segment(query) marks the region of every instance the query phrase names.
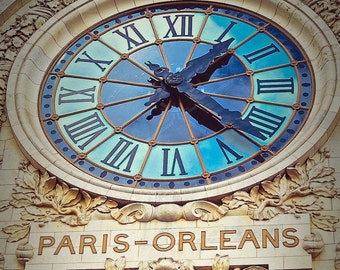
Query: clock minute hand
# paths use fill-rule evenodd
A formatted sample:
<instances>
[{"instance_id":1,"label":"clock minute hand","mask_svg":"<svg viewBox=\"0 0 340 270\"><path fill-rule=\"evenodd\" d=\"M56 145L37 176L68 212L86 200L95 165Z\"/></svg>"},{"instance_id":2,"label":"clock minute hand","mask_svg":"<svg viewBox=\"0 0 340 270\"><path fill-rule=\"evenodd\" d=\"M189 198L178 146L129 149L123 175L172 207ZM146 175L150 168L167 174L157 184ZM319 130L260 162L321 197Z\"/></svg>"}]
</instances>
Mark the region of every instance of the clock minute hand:
<instances>
[{"instance_id":1,"label":"clock minute hand","mask_svg":"<svg viewBox=\"0 0 340 270\"><path fill-rule=\"evenodd\" d=\"M202 106L208 109L217 114L220 118L220 122L225 126L231 124L233 128L237 129L242 130L259 138L265 141L266 137L262 133L247 120L241 118L241 113L238 111L231 111L222 107L222 106L211 97L192 86L189 90L185 92L188 96L194 100ZM211 113L212 120L215 121L215 116Z\"/></svg>"}]
</instances>

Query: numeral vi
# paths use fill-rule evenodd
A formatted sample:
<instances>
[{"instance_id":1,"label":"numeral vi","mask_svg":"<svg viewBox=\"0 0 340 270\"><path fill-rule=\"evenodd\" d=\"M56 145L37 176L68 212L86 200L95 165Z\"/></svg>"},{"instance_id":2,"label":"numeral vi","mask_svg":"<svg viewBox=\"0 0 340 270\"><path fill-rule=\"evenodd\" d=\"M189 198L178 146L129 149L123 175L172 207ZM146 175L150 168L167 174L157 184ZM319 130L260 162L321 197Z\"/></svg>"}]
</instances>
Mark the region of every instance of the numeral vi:
<instances>
[{"instance_id":1,"label":"numeral vi","mask_svg":"<svg viewBox=\"0 0 340 270\"><path fill-rule=\"evenodd\" d=\"M182 159L179 151L177 147L174 152L175 153L171 153L169 148L163 148L163 172L160 176L176 176L175 171L179 169L179 175L186 175L188 174L185 170Z\"/></svg>"}]
</instances>

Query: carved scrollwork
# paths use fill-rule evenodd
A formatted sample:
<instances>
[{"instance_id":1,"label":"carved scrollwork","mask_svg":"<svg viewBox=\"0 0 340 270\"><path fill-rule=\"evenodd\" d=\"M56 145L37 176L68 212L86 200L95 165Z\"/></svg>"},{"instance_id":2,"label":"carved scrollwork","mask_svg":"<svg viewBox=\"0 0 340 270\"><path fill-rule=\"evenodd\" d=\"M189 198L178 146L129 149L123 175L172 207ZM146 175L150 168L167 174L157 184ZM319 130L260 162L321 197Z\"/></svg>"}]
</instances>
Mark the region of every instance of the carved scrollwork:
<instances>
[{"instance_id":1,"label":"carved scrollwork","mask_svg":"<svg viewBox=\"0 0 340 270\"><path fill-rule=\"evenodd\" d=\"M58 182L56 178L46 173L42 174L28 162L23 162L19 168L19 176L15 179L16 185L12 194L12 200L8 201L2 201L3 209L7 209L8 205L17 208L22 208L21 219L27 223L15 224L4 227L2 231L10 235L8 241L13 242L18 241L28 236L30 230L30 226L28 222L36 222L42 224L52 221L59 221L72 226L86 225L90 221L92 213L96 211L107 214L117 207L117 203L104 196L93 197L86 192L77 188L70 187L64 182Z\"/></svg>"},{"instance_id":2,"label":"carved scrollwork","mask_svg":"<svg viewBox=\"0 0 340 270\"><path fill-rule=\"evenodd\" d=\"M315 230L314 230L310 233L312 234L307 235L303 238L303 242L302 246L304 250L308 253L312 255L313 258L317 257L323 250L325 245L322 236Z\"/></svg>"},{"instance_id":3,"label":"carved scrollwork","mask_svg":"<svg viewBox=\"0 0 340 270\"><path fill-rule=\"evenodd\" d=\"M67 184L46 173L42 174L28 162L23 162L19 168L19 176L15 179L16 185L12 194L13 199L0 201L0 211L4 211L10 207L22 208L21 217L23 224L11 224L2 229L4 233L9 234L8 241L14 242L27 237L30 231L30 222L36 222L42 225L51 221L59 221L72 226L79 226L88 224L94 212L109 216L116 221L122 224L128 224L136 222L148 222L154 220L170 222L182 219L189 221L200 220L208 222L215 221L239 208L246 209L250 218L257 220L268 220L279 214L292 213L298 215L304 213L309 213L312 221L316 227L326 231L335 231L335 224L339 221L338 217L322 214L322 197L331 198L340 198L339 190L334 188L335 182L334 169L327 166L328 158L328 150L322 150L304 163L286 169L286 174L277 176L273 181L265 181L254 187L248 192L244 191L238 191L223 198L220 206L207 201L198 201L190 202L182 206L175 204L163 204L156 206L144 203L132 203L119 208L118 203L104 196L92 196L88 193L78 188L71 187Z\"/></svg>"},{"instance_id":4,"label":"carved scrollwork","mask_svg":"<svg viewBox=\"0 0 340 270\"><path fill-rule=\"evenodd\" d=\"M229 256L227 255L222 256L218 254L215 257L214 261L212 265L212 270L229 270L230 263L229 260Z\"/></svg>"},{"instance_id":5,"label":"carved scrollwork","mask_svg":"<svg viewBox=\"0 0 340 270\"><path fill-rule=\"evenodd\" d=\"M176 204L164 204L157 206L153 206L149 204L141 203L135 203L129 204L119 209L113 209L111 213L112 218L113 218L122 224L127 224L132 223L137 221L144 222L148 222L155 219L159 221L170 222L179 220L183 218L184 219L190 221L196 220L209 221L215 221L227 214L228 209L222 205L223 206L218 206L213 203L205 201L196 201L185 204L183 207Z\"/></svg>"},{"instance_id":6,"label":"carved scrollwork","mask_svg":"<svg viewBox=\"0 0 340 270\"><path fill-rule=\"evenodd\" d=\"M139 270L194 270L194 266L192 261L189 260L177 261L172 258L159 258L158 260L152 261L141 261L139 265Z\"/></svg>"},{"instance_id":7,"label":"carved scrollwork","mask_svg":"<svg viewBox=\"0 0 340 270\"><path fill-rule=\"evenodd\" d=\"M338 0L303 0L303 2L316 12L327 24L332 30L336 37L339 42L340 42L340 11L339 7L340 5L340 1Z\"/></svg>"},{"instance_id":8,"label":"carved scrollwork","mask_svg":"<svg viewBox=\"0 0 340 270\"><path fill-rule=\"evenodd\" d=\"M223 204L231 210L239 208L247 205L249 217L255 220L268 220L279 214L291 213L297 215L304 213L309 213L313 224L320 229L327 231L335 231L335 225L340 219L330 215L322 215L323 203L320 197L332 198L336 197L339 198L339 191L334 188L335 183L334 172L334 168L326 166L329 155L327 150L321 150L311 158L310 158L303 164L298 164L293 167L286 168L286 174L276 176L273 181L265 181L258 185L253 187L249 192L243 191L238 191L233 194L222 199Z\"/></svg>"},{"instance_id":9,"label":"carved scrollwork","mask_svg":"<svg viewBox=\"0 0 340 270\"><path fill-rule=\"evenodd\" d=\"M124 256L122 256L115 260L114 260L110 258L107 258L104 265L105 270L125 270L126 260Z\"/></svg>"},{"instance_id":10,"label":"carved scrollwork","mask_svg":"<svg viewBox=\"0 0 340 270\"><path fill-rule=\"evenodd\" d=\"M5 29L0 29L0 128L7 119L5 111L5 99L8 79L10 70L15 59L18 53L27 40L32 36L34 32L38 29L49 19L56 13L75 1L76 0L48 0L44 1L37 1L33 4L32 4L27 12L21 16L17 16L15 22Z\"/></svg>"},{"instance_id":11,"label":"carved scrollwork","mask_svg":"<svg viewBox=\"0 0 340 270\"><path fill-rule=\"evenodd\" d=\"M336 256L334 260L334 266L335 270L340 270L340 242L339 242L336 248Z\"/></svg>"}]
</instances>

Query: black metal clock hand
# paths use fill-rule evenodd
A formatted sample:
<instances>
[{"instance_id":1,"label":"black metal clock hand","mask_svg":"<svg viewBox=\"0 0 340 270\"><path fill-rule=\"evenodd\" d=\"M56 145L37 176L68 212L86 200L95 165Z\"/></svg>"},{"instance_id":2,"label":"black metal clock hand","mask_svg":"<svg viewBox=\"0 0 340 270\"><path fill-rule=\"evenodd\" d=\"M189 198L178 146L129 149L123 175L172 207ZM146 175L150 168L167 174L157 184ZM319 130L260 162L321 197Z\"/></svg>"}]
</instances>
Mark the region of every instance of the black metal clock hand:
<instances>
[{"instance_id":1,"label":"black metal clock hand","mask_svg":"<svg viewBox=\"0 0 340 270\"><path fill-rule=\"evenodd\" d=\"M227 40L213 45L212 49L209 50L209 52L202 56L194 59L188 62L185 68L180 72L175 73L171 73L168 68L159 66L158 64L154 64L149 61L145 62L149 69L153 71L155 76L162 77L165 82L169 85L173 87L177 87L178 91L185 92L191 88L191 85L187 85L192 78L198 74L204 74L208 70L210 75L205 75L210 78L212 71L216 69L221 66L221 61L213 61L218 57L225 54L228 49L230 45L234 40L234 37ZM157 89L156 90L153 96L151 96L149 101L144 104L147 106L151 104L151 103L156 102L169 96L170 95L166 86L162 81L161 88ZM230 56L226 55L229 57L225 59L224 66L229 60ZM218 62L218 64L212 67L211 64L215 62Z\"/></svg>"},{"instance_id":2,"label":"black metal clock hand","mask_svg":"<svg viewBox=\"0 0 340 270\"><path fill-rule=\"evenodd\" d=\"M173 73L169 72L169 69L165 67L161 67L157 64L154 64L149 61L145 63L152 71L153 69L155 75L163 78L161 86L161 90L157 89L154 94L146 104L147 106L153 102L156 102L169 96L170 92L169 88L176 88L178 92L187 94L188 96L199 104L211 111L218 114L221 123L224 125L232 124L233 127L243 130L263 140L267 138L261 133L247 120L241 120L241 113L237 111L231 111L224 108L210 96L200 91L193 86L191 82L197 74L201 74L210 78L211 74L211 70L215 70L219 67L227 63L222 63L221 59L228 62L230 58L227 54L227 50L234 39L232 38L228 40L214 45L207 54L189 61L186 66L181 72ZM211 113L212 120L215 120L215 116ZM217 59L216 64L212 65L216 59ZM208 71L205 75L204 73Z\"/></svg>"},{"instance_id":3,"label":"black metal clock hand","mask_svg":"<svg viewBox=\"0 0 340 270\"><path fill-rule=\"evenodd\" d=\"M241 113L237 111L231 111L223 107L211 97L207 95L195 88L195 87L191 86L190 90L184 92L201 105L218 114L221 118L220 120L223 125L229 125L231 124L233 128L239 129L244 131L257 137L263 140L267 139L262 133L247 120L241 118Z\"/></svg>"},{"instance_id":4,"label":"black metal clock hand","mask_svg":"<svg viewBox=\"0 0 340 270\"><path fill-rule=\"evenodd\" d=\"M210 51L204 55L194 59L188 62L183 70L177 73L183 78L184 83L185 82L190 82L195 75L205 73L209 67L215 60L217 58L222 55L225 55L230 45L234 40L234 38L231 38L227 40L213 45L212 49L208 50ZM180 88L179 91L181 91Z\"/></svg>"}]
</instances>

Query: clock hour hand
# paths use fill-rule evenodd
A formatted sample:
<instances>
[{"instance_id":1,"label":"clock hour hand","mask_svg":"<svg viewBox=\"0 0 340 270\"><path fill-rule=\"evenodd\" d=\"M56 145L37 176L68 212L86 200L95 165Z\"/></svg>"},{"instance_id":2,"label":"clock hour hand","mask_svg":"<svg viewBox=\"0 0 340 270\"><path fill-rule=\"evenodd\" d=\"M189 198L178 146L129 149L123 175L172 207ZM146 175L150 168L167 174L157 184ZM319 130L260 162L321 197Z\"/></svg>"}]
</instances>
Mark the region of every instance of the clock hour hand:
<instances>
[{"instance_id":1,"label":"clock hour hand","mask_svg":"<svg viewBox=\"0 0 340 270\"><path fill-rule=\"evenodd\" d=\"M155 103L170 96L170 94L166 87L165 83L162 80L161 85L161 87L156 89L154 93L144 105L147 106L152 105L150 104Z\"/></svg>"},{"instance_id":2,"label":"clock hour hand","mask_svg":"<svg viewBox=\"0 0 340 270\"><path fill-rule=\"evenodd\" d=\"M208 53L192 60L188 62L183 70L177 73L183 78L183 81L189 82L194 77L198 74L202 74L206 72L210 66L215 60L217 58L226 53L230 45L234 40L234 38L231 38L227 40L213 45L212 49L210 49Z\"/></svg>"},{"instance_id":3,"label":"clock hour hand","mask_svg":"<svg viewBox=\"0 0 340 270\"><path fill-rule=\"evenodd\" d=\"M221 56L215 59L209 66L204 73L198 74L197 74L191 79L190 83L195 84L209 81L209 80L215 71L223 66L227 65L232 55L231 53L226 53Z\"/></svg>"}]
</instances>

